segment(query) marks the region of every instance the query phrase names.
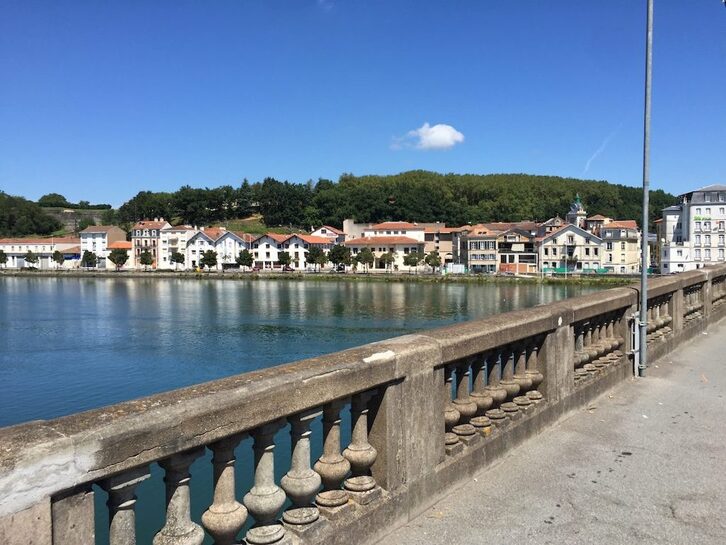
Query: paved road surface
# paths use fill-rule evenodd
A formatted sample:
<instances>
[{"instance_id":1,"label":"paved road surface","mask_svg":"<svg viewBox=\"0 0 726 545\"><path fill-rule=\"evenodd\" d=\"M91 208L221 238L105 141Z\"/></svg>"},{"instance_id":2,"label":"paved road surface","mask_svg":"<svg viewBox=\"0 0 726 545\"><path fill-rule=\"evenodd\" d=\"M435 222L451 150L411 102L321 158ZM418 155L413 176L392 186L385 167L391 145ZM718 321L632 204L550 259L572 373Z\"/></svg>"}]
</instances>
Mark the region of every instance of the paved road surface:
<instances>
[{"instance_id":1,"label":"paved road surface","mask_svg":"<svg viewBox=\"0 0 726 545\"><path fill-rule=\"evenodd\" d=\"M726 321L652 366L646 379L628 381L538 437L513 450L509 456L381 542L386 545L549 544L596 544L600 545L633 544L726 545Z\"/></svg>"}]
</instances>

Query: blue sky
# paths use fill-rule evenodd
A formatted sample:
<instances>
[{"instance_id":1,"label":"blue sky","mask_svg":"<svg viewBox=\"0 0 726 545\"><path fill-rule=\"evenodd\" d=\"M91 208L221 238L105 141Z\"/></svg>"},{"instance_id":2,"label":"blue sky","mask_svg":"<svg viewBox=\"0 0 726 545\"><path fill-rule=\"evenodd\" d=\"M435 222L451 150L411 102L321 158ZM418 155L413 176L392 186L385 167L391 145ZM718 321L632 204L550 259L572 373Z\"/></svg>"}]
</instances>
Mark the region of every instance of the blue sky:
<instances>
[{"instance_id":1,"label":"blue sky","mask_svg":"<svg viewBox=\"0 0 726 545\"><path fill-rule=\"evenodd\" d=\"M465 173L523 172L600 179L631 185L641 184L645 0L470 0L446 1L404 0L66 1L0 0L0 190L34 199L48 192L61 192L70 199L120 204L142 189L173 190L182 185L211 186L261 180L265 175L298 182L321 177L336 179L342 172L386 174L415 169ZM676 193L711 183L726 183L726 10L720 0L655 0L652 186Z\"/></svg>"}]
</instances>

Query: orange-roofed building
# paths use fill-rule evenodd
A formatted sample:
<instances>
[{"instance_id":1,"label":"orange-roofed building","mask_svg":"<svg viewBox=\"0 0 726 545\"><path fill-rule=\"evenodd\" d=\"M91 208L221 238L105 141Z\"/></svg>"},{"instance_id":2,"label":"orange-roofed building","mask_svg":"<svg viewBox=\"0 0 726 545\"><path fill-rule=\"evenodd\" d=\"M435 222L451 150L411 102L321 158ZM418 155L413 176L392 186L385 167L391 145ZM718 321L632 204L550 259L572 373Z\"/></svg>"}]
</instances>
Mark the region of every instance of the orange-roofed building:
<instances>
[{"instance_id":1,"label":"orange-roofed building","mask_svg":"<svg viewBox=\"0 0 726 545\"><path fill-rule=\"evenodd\" d=\"M25 238L8 238L0 239L0 251L4 252L7 259L6 263L0 266L1 268L14 269L20 269L26 267L32 267L45 270L62 268L66 269L77 268L79 261L80 239L73 237L49 237L45 238L33 237ZM52 256L55 251L59 251L64 256L65 262L60 266L52 260ZM37 263L25 262L29 251L37 258Z\"/></svg>"},{"instance_id":2,"label":"orange-roofed building","mask_svg":"<svg viewBox=\"0 0 726 545\"><path fill-rule=\"evenodd\" d=\"M342 230L326 225L321 227L312 231L311 235L330 239L334 244L339 244L345 241L345 234Z\"/></svg>"},{"instance_id":3,"label":"orange-roofed building","mask_svg":"<svg viewBox=\"0 0 726 545\"><path fill-rule=\"evenodd\" d=\"M160 250L161 230L170 228L171 224L162 218L155 218L152 220L145 220L137 222L133 227L131 232L132 250L128 264L128 268L142 268L140 261L141 254L147 252L151 253L152 259L152 263L151 267L155 269L158 267L158 262Z\"/></svg>"},{"instance_id":4,"label":"orange-roofed building","mask_svg":"<svg viewBox=\"0 0 726 545\"><path fill-rule=\"evenodd\" d=\"M384 236L366 236L348 240L344 244L351 249L352 255L355 256L365 248L369 248L372 252L374 256L374 263L373 268L383 270L387 269L385 263L381 259L382 255L388 253L392 253L394 257L393 268L403 270L404 266L404 257L410 253L415 252L423 253L425 244L422 238L416 238L406 235L388 235ZM419 231L423 235L423 228ZM407 231L408 234L413 231Z\"/></svg>"}]
</instances>

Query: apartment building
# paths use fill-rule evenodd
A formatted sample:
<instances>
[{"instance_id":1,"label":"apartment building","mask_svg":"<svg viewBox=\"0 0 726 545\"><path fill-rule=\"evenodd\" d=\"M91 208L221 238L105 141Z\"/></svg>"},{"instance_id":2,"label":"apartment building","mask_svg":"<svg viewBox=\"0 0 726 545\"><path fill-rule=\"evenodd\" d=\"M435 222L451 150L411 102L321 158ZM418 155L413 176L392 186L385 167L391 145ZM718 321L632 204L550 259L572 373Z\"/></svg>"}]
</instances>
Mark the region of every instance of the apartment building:
<instances>
[{"instance_id":1,"label":"apartment building","mask_svg":"<svg viewBox=\"0 0 726 545\"><path fill-rule=\"evenodd\" d=\"M115 266L108 258L111 251L110 245L115 242L126 241L126 232L118 227L112 226L97 225L88 227L79 233L80 239L80 249L81 257L86 251L94 253L97 257L97 268L114 270Z\"/></svg>"},{"instance_id":2,"label":"apartment building","mask_svg":"<svg viewBox=\"0 0 726 545\"><path fill-rule=\"evenodd\" d=\"M311 236L319 237L329 239L333 245L338 244L342 244L345 240L345 232L336 228L326 225L312 231Z\"/></svg>"},{"instance_id":3,"label":"apartment building","mask_svg":"<svg viewBox=\"0 0 726 545\"><path fill-rule=\"evenodd\" d=\"M710 185L681 195L679 204L663 210L661 228L660 226L661 269L663 273L681 272L701 268L711 263L725 261L726 209L726 185Z\"/></svg>"},{"instance_id":4,"label":"apartment building","mask_svg":"<svg viewBox=\"0 0 726 545\"><path fill-rule=\"evenodd\" d=\"M609 273L626 274L635 274L640 271L641 251L641 235L635 220L623 220L619 221L608 221L599 227L598 231L604 245L602 252L601 266Z\"/></svg>"},{"instance_id":5,"label":"apartment building","mask_svg":"<svg viewBox=\"0 0 726 545\"><path fill-rule=\"evenodd\" d=\"M173 254L178 253L185 255L186 261L186 250L189 240L200 230L195 227L188 225L181 225L177 226L171 226L160 231L159 263L158 268L163 269L173 269L178 268L177 264L173 263L171 258Z\"/></svg>"},{"instance_id":6,"label":"apartment building","mask_svg":"<svg viewBox=\"0 0 726 545\"><path fill-rule=\"evenodd\" d=\"M200 261L206 251L213 251L217 252L217 260L219 266L220 260L219 252L217 250L216 242L227 232L225 228L221 227L202 227L195 234L191 236L187 242L185 252L185 268L192 269L201 268Z\"/></svg>"},{"instance_id":7,"label":"apartment building","mask_svg":"<svg viewBox=\"0 0 726 545\"><path fill-rule=\"evenodd\" d=\"M497 272L498 261L497 246L497 238L499 233L488 228L481 224L465 227L462 232L465 247L465 251L462 256L470 271L476 273L493 273Z\"/></svg>"},{"instance_id":8,"label":"apartment building","mask_svg":"<svg viewBox=\"0 0 726 545\"><path fill-rule=\"evenodd\" d=\"M161 231L172 226L162 218L154 218L154 220L149 220L139 221L133 226L131 235L132 251L130 258L130 268L141 268L140 257L142 253L149 252L152 257L152 268L156 269L158 265Z\"/></svg>"},{"instance_id":9,"label":"apartment building","mask_svg":"<svg viewBox=\"0 0 726 545\"><path fill-rule=\"evenodd\" d=\"M496 246L498 257L498 272L508 274L525 274L536 273L538 269L536 264L538 263L535 236L532 231L515 227L498 233L496 240Z\"/></svg>"}]
</instances>

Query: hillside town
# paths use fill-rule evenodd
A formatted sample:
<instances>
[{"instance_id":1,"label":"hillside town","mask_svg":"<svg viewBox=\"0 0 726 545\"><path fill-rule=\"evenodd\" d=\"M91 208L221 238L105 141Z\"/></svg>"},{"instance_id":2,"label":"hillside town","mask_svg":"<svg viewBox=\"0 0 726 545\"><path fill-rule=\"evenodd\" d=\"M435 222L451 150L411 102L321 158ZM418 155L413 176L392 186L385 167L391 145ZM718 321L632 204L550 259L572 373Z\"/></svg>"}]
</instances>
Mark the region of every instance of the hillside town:
<instances>
[{"instance_id":1,"label":"hillside town","mask_svg":"<svg viewBox=\"0 0 726 545\"><path fill-rule=\"evenodd\" d=\"M564 218L557 216L542 222L530 221L484 223L460 226L400 221L366 224L345 220L341 229L325 225L307 233L253 235L220 227L173 225L161 217L137 222L128 233L116 226L96 225L85 228L76 237L0 239L0 267L11 269L35 268L40 269L219 271L229 270L290 272L320 270L332 266L335 271L407 272L426 270L449 273L479 273L513 275L585 274L622 275L639 273L642 235L634 219L616 219L597 214L590 216L577 195ZM726 186L712 185L681 195L680 204L663 210L663 217L656 222L658 232L651 249L653 266L665 273L691 270L725 259ZM344 250L331 253L337 246Z\"/></svg>"}]
</instances>

